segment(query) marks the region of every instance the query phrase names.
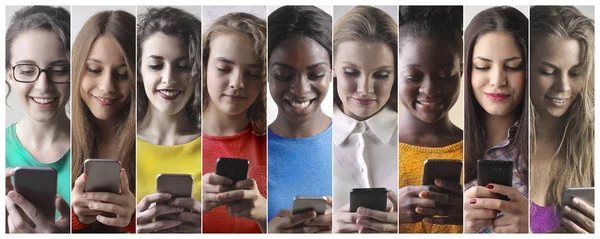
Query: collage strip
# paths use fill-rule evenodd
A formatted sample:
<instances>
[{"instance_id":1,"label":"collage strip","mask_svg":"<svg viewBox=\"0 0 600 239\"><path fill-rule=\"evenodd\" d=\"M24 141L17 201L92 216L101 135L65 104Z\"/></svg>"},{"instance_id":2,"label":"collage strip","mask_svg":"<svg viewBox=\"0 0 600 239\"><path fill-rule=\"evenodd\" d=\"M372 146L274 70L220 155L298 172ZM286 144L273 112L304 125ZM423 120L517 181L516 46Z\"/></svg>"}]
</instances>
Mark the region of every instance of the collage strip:
<instances>
[{"instance_id":1,"label":"collage strip","mask_svg":"<svg viewBox=\"0 0 600 239\"><path fill-rule=\"evenodd\" d=\"M5 173L6 233L474 233L594 233L594 65L594 6L167 6L7 6L5 33L6 104Z\"/></svg>"}]
</instances>

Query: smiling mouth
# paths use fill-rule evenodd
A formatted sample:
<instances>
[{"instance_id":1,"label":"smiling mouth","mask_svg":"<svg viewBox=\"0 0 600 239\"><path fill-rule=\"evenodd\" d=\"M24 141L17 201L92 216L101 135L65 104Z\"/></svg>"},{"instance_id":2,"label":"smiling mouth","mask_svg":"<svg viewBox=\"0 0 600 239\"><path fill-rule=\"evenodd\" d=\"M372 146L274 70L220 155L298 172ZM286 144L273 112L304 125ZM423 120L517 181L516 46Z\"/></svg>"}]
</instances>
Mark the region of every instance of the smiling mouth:
<instances>
[{"instance_id":1,"label":"smiling mouth","mask_svg":"<svg viewBox=\"0 0 600 239\"><path fill-rule=\"evenodd\" d=\"M441 99L434 99L430 100L417 100L416 103L418 105L423 109L426 110L437 110L442 108L443 104L442 105L443 100Z\"/></svg>"},{"instance_id":2,"label":"smiling mouth","mask_svg":"<svg viewBox=\"0 0 600 239\"><path fill-rule=\"evenodd\" d=\"M546 99L555 105L560 106L566 104L569 99L570 98L557 98L546 96L545 97Z\"/></svg>"},{"instance_id":3,"label":"smiling mouth","mask_svg":"<svg viewBox=\"0 0 600 239\"><path fill-rule=\"evenodd\" d=\"M375 102L376 101L375 99L361 98L353 98L351 99L355 101L354 102L360 105L369 105Z\"/></svg>"},{"instance_id":4,"label":"smiling mouth","mask_svg":"<svg viewBox=\"0 0 600 239\"><path fill-rule=\"evenodd\" d=\"M490 99L497 102L501 102L505 100L510 96L509 94L501 93L485 93L486 96Z\"/></svg>"},{"instance_id":5,"label":"smiling mouth","mask_svg":"<svg viewBox=\"0 0 600 239\"><path fill-rule=\"evenodd\" d=\"M157 93L163 98L167 100L173 100L177 98L181 95L182 91L180 90L174 90L170 89L168 90L164 89L166 90L157 90Z\"/></svg>"},{"instance_id":6,"label":"smiling mouth","mask_svg":"<svg viewBox=\"0 0 600 239\"><path fill-rule=\"evenodd\" d=\"M103 105L104 106L109 106L113 104L119 98L105 98L101 97L93 96L99 104Z\"/></svg>"},{"instance_id":7,"label":"smiling mouth","mask_svg":"<svg viewBox=\"0 0 600 239\"><path fill-rule=\"evenodd\" d=\"M300 101L285 100L288 104L289 105L296 109L302 110L307 108L311 105L314 100L315 99L310 99L312 100Z\"/></svg>"},{"instance_id":8,"label":"smiling mouth","mask_svg":"<svg viewBox=\"0 0 600 239\"><path fill-rule=\"evenodd\" d=\"M58 98L59 97L49 98L31 97L30 98L36 103L42 105L47 105L51 104L57 100Z\"/></svg>"},{"instance_id":9,"label":"smiling mouth","mask_svg":"<svg viewBox=\"0 0 600 239\"><path fill-rule=\"evenodd\" d=\"M225 98L230 100L231 101L242 101L246 99L247 98L242 96L236 95L223 95L224 98L225 96Z\"/></svg>"}]
</instances>

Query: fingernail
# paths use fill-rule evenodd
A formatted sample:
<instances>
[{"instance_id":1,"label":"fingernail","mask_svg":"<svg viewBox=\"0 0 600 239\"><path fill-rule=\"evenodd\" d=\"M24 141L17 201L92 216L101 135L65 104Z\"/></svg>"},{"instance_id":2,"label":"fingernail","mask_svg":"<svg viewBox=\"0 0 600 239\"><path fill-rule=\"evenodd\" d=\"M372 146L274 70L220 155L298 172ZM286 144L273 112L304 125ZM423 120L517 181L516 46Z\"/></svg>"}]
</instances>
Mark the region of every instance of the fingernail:
<instances>
[{"instance_id":1,"label":"fingernail","mask_svg":"<svg viewBox=\"0 0 600 239\"><path fill-rule=\"evenodd\" d=\"M12 199L16 199L16 194L11 192L9 192L9 197Z\"/></svg>"},{"instance_id":2,"label":"fingernail","mask_svg":"<svg viewBox=\"0 0 600 239\"><path fill-rule=\"evenodd\" d=\"M364 207L360 207L357 209L357 213L364 214L366 210L365 209Z\"/></svg>"},{"instance_id":3,"label":"fingernail","mask_svg":"<svg viewBox=\"0 0 600 239\"><path fill-rule=\"evenodd\" d=\"M423 210L421 209L423 208L417 207L415 208L415 212L420 213L422 213Z\"/></svg>"},{"instance_id":4,"label":"fingernail","mask_svg":"<svg viewBox=\"0 0 600 239\"><path fill-rule=\"evenodd\" d=\"M487 187L486 188L490 189L494 189L494 185L490 184L489 184L485 186Z\"/></svg>"},{"instance_id":5,"label":"fingernail","mask_svg":"<svg viewBox=\"0 0 600 239\"><path fill-rule=\"evenodd\" d=\"M471 199L470 202L470 204L476 204L477 203L477 199Z\"/></svg>"},{"instance_id":6,"label":"fingernail","mask_svg":"<svg viewBox=\"0 0 600 239\"><path fill-rule=\"evenodd\" d=\"M84 199L87 199L89 197L88 194L84 193L83 196Z\"/></svg>"},{"instance_id":7,"label":"fingernail","mask_svg":"<svg viewBox=\"0 0 600 239\"><path fill-rule=\"evenodd\" d=\"M572 202L574 205L579 205L580 204L580 200L576 198L574 198L573 197Z\"/></svg>"},{"instance_id":8,"label":"fingernail","mask_svg":"<svg viewBox=\"0 0 600 239\"><path fill-rule=\"evenodd\" d=\"M95 206L95 204L93 203L89 203L88 206L88 208L93 209Z\"/></svg>"},{"instance_id":9,"label":"fingernail","mask_svg":"<svg viewBox=\"0 0 600 239\"><path fill-rule=\"evenodd\" d=\"M436 184L442 184L441 180L439 179L435 179L434 182Z\"/></svg>"},{"instance_id":10,"label":"fingernail","mask_svg":"<svg viewBox=\"0 0 600 239\"><path fill-rule=\"evenodd\" d=\"M426 193L422 191L423 192L421 192L417 195L421 198L426 198Z\"/></svg>"},{"instance_id":11,"label":"fingernail","mask_svg":"<svg viewBox=\"0 0 600 239\"><path fill-rule=\"evenodd\" d=\"M567 206L564 206L564 210L567 212L570 212L571 210L571 208Z\"/></svg>"}]
</instances>

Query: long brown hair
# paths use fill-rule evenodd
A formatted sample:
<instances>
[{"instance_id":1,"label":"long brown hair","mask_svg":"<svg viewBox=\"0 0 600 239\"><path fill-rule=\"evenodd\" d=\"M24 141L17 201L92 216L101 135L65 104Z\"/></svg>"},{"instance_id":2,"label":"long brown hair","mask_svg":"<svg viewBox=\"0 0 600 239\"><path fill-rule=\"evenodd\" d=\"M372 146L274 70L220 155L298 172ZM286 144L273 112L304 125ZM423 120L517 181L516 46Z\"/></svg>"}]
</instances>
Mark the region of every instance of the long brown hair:
<instances>
[{"instance_id":1,"label":"long brown hair","mask_svg":"<svg viewBox=\"0 0 600 239\"><path fill-rule=\"evenodd\" d=\"M580 44L582 55L582 61L584 70L579 79L583 84L582 90L568 110L565 115L566 121L564 128L558 129L562 134L559 147L555 155L564 154L565 160L561 167L553 168L547 173L552 176L551 181L547 188L546 200L551 204L559 204L563 189L570 187L588 187L594 185L594 24L593 20L585 16L573 6L537 6L531 8L531 41L536 43L548 39L576 39ZM530 100L531 113L530 120L532 128L530 135L532 144L531 149L533 153L537 150L536 131L540 117Z\"/></svg>"},{"instance_id":2,"label":"long brown hair","mask_svg":"<svg viewBox=\"0 0 600 239\"><path fill-rule=\"evenodd\" d=\"M393 53L394 59L394 81L390 91L390 96L386 104L395 111L398 111L398 73L397 69L398 55L398 26L392 17L385 12L377 8L369 6L357 6L341 17L334 25L333 45L334 51L334 56L337 52L340 44L347 41L356 41L381 42L387 45ZM334 96L334 102L338 107L342 108L342 103L337 90L337 77L333 78L334 88L333 87Z\"/></svg>"},{"instance_id":3,"label":"long brown hair","mask_svg":"<svg viewBox=\"0 0 600 239\"><path fill-rule=\"evenodd\" d=\"M203 96L202 105L202 111L206 110L209 100L209 96L207 86L207 77L206 70L211 49L210 46L212 38L217 34L222 33L240 33L245 35L254 42L254 51L260 60L262 65L261 78L264 84L258 97L249 108L247 112L247 117L252 127L254 134L259 135L265 135L266 131L266 46L266 21L253 15L246 13L230 13L217 19L209 28L203 36L203 46L202 91Z\"/></svg>"},{"instance_id":4,"label":"long brown hair","mask_svg":"<svg viewBox=\"0 0 600 239\"><path fill-rule=\"evenodd\" d=\"M200 129L201 117L201 95L202 91L201 84L201 74L202 70L201 59L201 45L202 25L200 20L192 14L184 10L171 7L165 7L163 8L151 8L139 16L140 20L138 26L137 43L138 69L140 69L143 45L148 38L155 33L160 32L170 36L174 36L183 40L188 49L189 58L191 66L191 80L193 83L193 92L184 109L190 123ZM145 91L140 71L138 70L138 75L137 89L138 93L137 102L137 117L138 122L142 121L148 108L149 101Z\"/></svg>"},{"instance_id":5,"label":"long brown hair","mask_svg":"<svg viewBox=\"0 0 600 239\"><path fill-rule=\"evenodd\" d=\"M528 19L518 10L512 7L506 6L488 8L476 15L471 21L465 31L464 77L465 91L465 127L464 132L465 136L464 140L465 150L464 156L465 166L465 182L469 182L477 178L477 160L482 158L487 150L490 146L485 139L485 134L481 117L484 110L475 98L471 84L472 64L472 60L473 50L479 36L483 35L490 32L503 32L512 36L518 46L524 60L523 64L528 70ZM518 120L519 124L515 137L512 143L517 149L517 153L515 166L522 162L528 165L528 136L529 132L528 121L528 104L525 102L529 99L528 79L525 80L525 95L523 103L516 110L521 112ZM520 172L517 176L521 178L527 185L528 182L528 175L521 175Z\"/></svg>"},{"instance_id":6,"label":"long brown hair","mask_svg":"<svg viewBox=\"0 0 600 239\"><path fill-rule=\"evenodd\" d=\"M118 123L117 133L114 139L117 143L118 159L127 173L131 191L135 194L135 164L135 135L136 118L135 103L136 99L135 92L135 53L136 49L135 44L136 37L135 33L136 21L133 15L124 11L103 11L91 17L83 26L73 44L73 51L72 74L73 78L72 137L72 185L78 176L82 174L84 160L96 156L98 148L97 135L102 133L98 129L95 123L96 119L81 98L80 88L82 75L89 52L96 40L102 36L107 36L113 39L119 45L125 58L128 71L127 75L131 86L130 93L130 104L123 109L122 117Z\"/></svg>"}]
</instances>

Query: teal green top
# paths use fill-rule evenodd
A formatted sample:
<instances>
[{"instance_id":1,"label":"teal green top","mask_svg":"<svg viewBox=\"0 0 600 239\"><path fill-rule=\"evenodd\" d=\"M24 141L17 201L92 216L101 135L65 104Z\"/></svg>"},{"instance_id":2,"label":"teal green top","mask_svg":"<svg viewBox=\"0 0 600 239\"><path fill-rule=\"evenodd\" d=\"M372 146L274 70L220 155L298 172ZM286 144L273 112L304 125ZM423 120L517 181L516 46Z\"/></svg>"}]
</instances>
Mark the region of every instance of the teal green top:
<instances>
[{"instance_id":1,"label":"teal green top","mask_svg":"<svg viewBox=\"0 0 600 239\"><path fill-rule=\"evenodd\" d=\"M14 123L7 128L6 129L6 167L51 167L57 170L57 191L70 206L70 153L70 149L58 160L56 162L49 164L45 164L35 160L19 141L16 132L16 123ZM56 219L61 215L56 210Z\"/></svg>"}]
</instances>

